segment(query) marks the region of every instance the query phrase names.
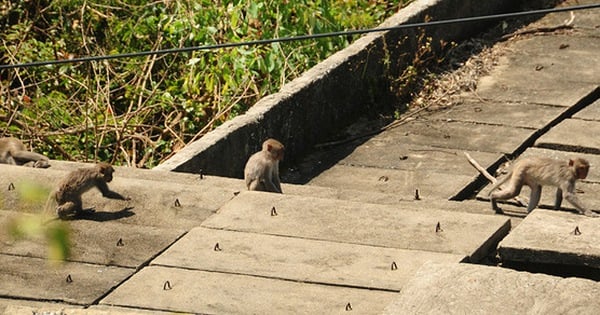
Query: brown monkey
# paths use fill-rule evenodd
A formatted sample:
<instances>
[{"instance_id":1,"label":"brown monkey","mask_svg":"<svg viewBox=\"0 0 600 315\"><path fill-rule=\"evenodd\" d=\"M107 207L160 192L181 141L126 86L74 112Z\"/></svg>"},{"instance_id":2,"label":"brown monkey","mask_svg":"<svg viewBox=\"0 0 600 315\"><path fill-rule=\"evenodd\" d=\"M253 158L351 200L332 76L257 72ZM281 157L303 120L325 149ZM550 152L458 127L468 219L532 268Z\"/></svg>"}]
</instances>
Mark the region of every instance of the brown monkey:
<instances>
[{"instance_id":1,"label":"brown monkey","mask_svg":"<svg viewBox=\"0 0 600 315\"><path fill-rule=\"evenodd\" d=\"M0 139L0 163L6 164L30 166L36 168L46 168L50 167L48 158L44 155L28 151L26 147L19 139L11 137L7 137Z\"/></svg>"},{"instance_id":2,"label":"brown monkey","mask_svg":"<svg viewBox=\"0 0 600 315\"><path fill-rule=\"evenodd\" d=\"M285 147L280 142L274 139L268 139L262 143L262 150L252 155L247 162L245 167L244 174L246 185L249 190L273 192L282 193L279 175L279 161L283 160Z\"/></svg>"},{"instance_id":3,"label":"brown monkey","mask_svg":"<svg viewBox=\"0 0 600 315\"><path fill-rule=\"evenodd\" d=\"M58 189L55 194L55 198L58 204L56 211L57 215L61 218L65 218L70 215L76 215L83 211L81 195L92 188L95 187L99 189L104 197L112 199L129 200L131 198L125 197L118 193L110 190L107 183L112 181L114 169L110 164L104 163L99 163L92 167L82 168L73 171L59 183Z\"/></svg>"},{"instance_id":4,"label":"brown monkey","mask_svg":"<svg viewBox=\"0 0 600 315\"><path fill-rule=\"evenodd\" d=\"M517 196L520 192L523 185L529 186L531 190L530 198L527 210L530 213L538 204L540 199L542 187L544 185L557 187L555 203L555 208L559 209L561 205L563 197L577 209L579 213L589 216L598 216L595 213L585 208L575 194L575 183L577 179L586 179L589 169L589 162L581 158L576 158L565 161L548 158L538 157L531 157L521 159L515 162L510 172L504 178L493 185L490 191L490 196L492 207L497 213L503 213L496 203L497 199L508 199ZM494 191L501 185L508 181L507 187L499 191Z\"/></svg>"}]
</instances>

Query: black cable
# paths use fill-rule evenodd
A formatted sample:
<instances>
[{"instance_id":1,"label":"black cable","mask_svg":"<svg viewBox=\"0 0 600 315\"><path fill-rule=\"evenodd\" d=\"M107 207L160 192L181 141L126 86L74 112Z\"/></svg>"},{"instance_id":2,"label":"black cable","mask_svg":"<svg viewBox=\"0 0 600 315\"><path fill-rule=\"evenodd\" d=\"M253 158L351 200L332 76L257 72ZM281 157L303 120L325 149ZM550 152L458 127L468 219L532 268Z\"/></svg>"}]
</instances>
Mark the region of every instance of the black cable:
<instances>
[{"instance_id":1,"label":"black cable","mask_svg":"<svg viewBox=\"0 0 600 315\"><path fill-rule=\"evenodd\" d=\"M245 46L251 46L285 42L341 36L356 35L369 33L421 27L430 27L451 24L503 19L526 16L547 14L561 12L600 8L600 3L595 4L583 5L526 11L482 16L416 23L398 25L396 26L324 33L271 39L256 40L236 43L229 43L168 49L109 55L56 60L43 61L6 65L0 65L0 69L25 68L70 63L86 62L125 58L187 52L203 50L209 50Z\"/></svg>"}]
</instances>

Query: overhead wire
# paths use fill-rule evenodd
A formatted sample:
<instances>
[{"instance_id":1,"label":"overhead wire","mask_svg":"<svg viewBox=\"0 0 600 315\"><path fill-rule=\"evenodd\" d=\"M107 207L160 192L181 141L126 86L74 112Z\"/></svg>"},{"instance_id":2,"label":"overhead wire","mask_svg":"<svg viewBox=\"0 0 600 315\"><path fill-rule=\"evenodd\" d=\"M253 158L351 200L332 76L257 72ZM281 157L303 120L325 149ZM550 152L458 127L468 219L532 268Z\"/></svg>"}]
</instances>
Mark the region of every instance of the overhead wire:
<instances>
[{"instance_id":1,"label":"overhead wire","mask_svg":"<svg viewBox=\"0 0 600 315\"><path fill-rule=\"evenodd\" d=\"M12 64L4 64L0 65L0 69L26 68L44 66L72 63L78 63L117 59L121 59L154 55L159 55L228 48L246 46L253 46L287 42L307 40L331 37L359 35L376 32L382 32L405 29L416 28L425 28L452 24L496 20L528 16L541 15L570 11L574 11L600 8L600 3L591 4L543 9L479 16L459 18L435 21L403 24L394 26L332 32L276 38L208 45L176 48L137 52L95 56L91 56L67 59L61 59Z\"/></svg>"}]
</instances>

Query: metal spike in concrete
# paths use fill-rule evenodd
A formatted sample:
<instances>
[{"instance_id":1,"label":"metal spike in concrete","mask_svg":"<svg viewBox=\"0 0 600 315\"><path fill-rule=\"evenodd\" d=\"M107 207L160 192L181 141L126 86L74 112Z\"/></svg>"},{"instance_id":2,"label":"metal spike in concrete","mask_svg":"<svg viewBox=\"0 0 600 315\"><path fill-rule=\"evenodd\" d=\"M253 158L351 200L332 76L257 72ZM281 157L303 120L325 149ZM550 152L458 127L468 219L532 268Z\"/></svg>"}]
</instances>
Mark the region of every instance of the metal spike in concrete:
<instances>
[{"instance_id":1,"label":"metal spike in concrete","mask_svg":"<svg viewBox=\"0 0 600 315\"><path fill-rule=\"evenodd\" d=\"M167 266L180 268L238 274L253 275L277 279L284 279L302 282L319 283L343 286L400 291L403 285L425 261L450 262L459 263L465 256L461 255L350 244L230 231L225 231L202 228L195 228L162 254L151 262L151 265Z\"/></svg>"},{"instance_id":2,"label":"metal spike in concrete","mask_svg":"<svg viewBox=\"0 0 600 315\"><path fill-rule=\"evenodd\" d=\"M111 222L103 222L99 224L93 221L83 220L76 220L63 223L69 232L70 255L69 260L74 261L104 265L113 265L134 268L138 268L178 239L186 231L181 229L168 229L149 226L140 226ZM35 238L12 241L4 241L0 249L0 253L7 254L41 258L47 258L48 246L47 242ZM4 227L12 220L23 216L23 214L10 211L0 211L0 226ZM48 226L55 224L59 221L48 221ZM0 233L0 238L7 240L8 238L3 238L4 229Z\"/></svg>"},{"instance_id":3,"label":"metal spike in concrete","mask_svg":"<svg viewBox=\"0 0 600 315\"><path fill-rule=\"evenodd\" d=\"M202 226L210 228L278 235L292 236L302 238L397 248L439 252L470 256L471 261L477 261L486 255L493 245L506 235L510 229L510 220L501 216L485 215L425 208L419 210L403 209L398 206L370 204L257 192L243 192L220 209L217 214L204 221ZM435 231L439 224L439 232Z\"/></svg>"},{"instance_id":4,"label":"metal spike in concrete","mask_svg":"<svg viewBox=\"0 0 600 315\"><path fill-rule=\"evenodd\" d=\"M391 304L387 306L383 314L389 315L396 314L555 314L597 314L600 307L600 283L586 279L564 278L518 271L503 268L466 264L443 264L427 263L419 270Z\"/></svg>"},{"instance_id":5,"label":"metal spike in concrete","mask_svg":"<svg viewBox=\"0 0 600 315\"><path fill-rule=\"evenodd\" d=\"M385 306L393 300L397 293L387 291L371 290L286 281L258 277L154 266L150 266L143 269L102 300L99 304L142 308L167 311L214 314L333 314L349 312L360 314L380 314Z\"/></svg>"},{"instance_id":6,"label":"metal spike in concrete","mask_svg":"<svg viewBox=\"0 0 600 315\"><path fill-rule=\"evenodd\" d=\"M417 189L419 198L430 199L448 199L465 186L474 180L475 176L469 176L453 174L431 172L427 170L415 171L385 169L365 167L357 167L342 165L336 165L318 176L309 182L310 185L314 185L328 187L336 187L342 189L349 189L357 191L361 190L378 192L396 196L396 201L405 200L414 200Z\"/></svg>"},{"instance_id":7,"label":"metal spike in concrete","mask_svg":"<svg viewBox=\"0 0 600 315\"><path fill-rule=\"evenodd\" d=\"M549 211L537 209L531 213L504 239L500 243L498 249L502 261L577 266L585 266L600 269L600 249L598 245L600 241L600 231L597 227L600 223L600 218L593 218L577 214L555 211Z\"/></svg>"},{"instance_id":8,"label":"metal spike in concrete","mask_svg":"<svg viewBox=\"0 0 600 315\"><path fill-rule=\"evenodd\" d=\"M84 305L89 305L107 293L125 279L133 274L136 269L101 265L67 262L54 266L44 259L6 255L0 253L0 284L0 295L4 297L14 297L45 301L56 301Z\"/></svg>"}]
</instances>

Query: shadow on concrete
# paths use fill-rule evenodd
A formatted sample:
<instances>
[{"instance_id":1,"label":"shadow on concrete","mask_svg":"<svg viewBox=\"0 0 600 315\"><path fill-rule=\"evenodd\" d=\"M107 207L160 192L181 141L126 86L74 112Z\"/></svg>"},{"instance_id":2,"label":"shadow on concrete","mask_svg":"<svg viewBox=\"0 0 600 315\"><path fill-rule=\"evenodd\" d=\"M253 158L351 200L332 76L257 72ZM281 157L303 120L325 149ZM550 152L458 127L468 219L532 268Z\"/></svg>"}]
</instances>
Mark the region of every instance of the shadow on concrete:
<instances>
[{"instance_id":1,"label":"shadow on concrete","mask_svg":"<svg viewBox=\"0 0 600 315\"><path fill-rule=\"evenodd\" d=\"M73 217L66 219L71 221L80 220L84 220L100 222L110 221L117 220L135 215L135 212L131 211L134 207L127 207L115 212L113 211L96 211L92 208L86 209L81 213Z\"/></svg>"}]
</instances>

